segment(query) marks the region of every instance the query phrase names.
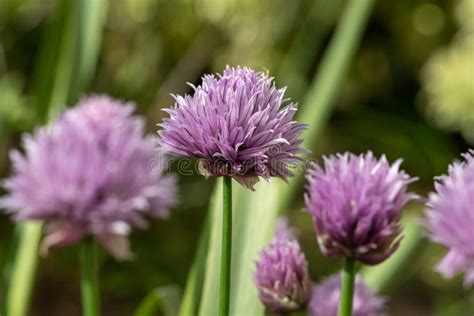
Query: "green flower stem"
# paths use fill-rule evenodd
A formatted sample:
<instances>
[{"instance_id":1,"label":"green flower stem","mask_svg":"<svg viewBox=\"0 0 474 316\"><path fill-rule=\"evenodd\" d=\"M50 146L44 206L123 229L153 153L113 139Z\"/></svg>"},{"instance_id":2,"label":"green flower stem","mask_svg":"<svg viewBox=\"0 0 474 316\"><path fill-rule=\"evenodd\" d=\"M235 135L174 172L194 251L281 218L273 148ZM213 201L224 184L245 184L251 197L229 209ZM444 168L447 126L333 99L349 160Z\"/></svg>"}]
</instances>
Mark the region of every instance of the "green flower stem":
<instances>
[{"instance_id":1,"label":"green flower stem","mask_svg":"<svg viewBox=\"0 0 474 316\"><path fill-rule=\"evenodd\" d=\"M230 299L230 288L231 268L232 234L232 178L228 176L223 176L223 211L222 234L221 272L220 277L220 295L219 316L225 316L229 315Z\"/></svg>"},{"instance_id":2,"label":"green flower stem","mask_svg":"<svg viewBox=\"0 0 474 316\"><path fill-rule=\"evenodd\" d=\"M97 273L97 260L96 247L94 239L90 238L82 241L80 258L81 262L81 288L82 300L83 316L100 316L100 298Z\"/></svg>"},{"instance_id":3,"label":"green flower stem","mask_svg":"<svg viewBox=\"0 0 474 316\"><path fill-rule=\"evenodd\" d=\"M295 311L290 314L290 316L305 316L307 315L307 311L305 310L298 310L300 311Z\"/></svg>"},{"instance_id":4,"label":"green flower stem","mask_svg":"<svg viewBox=\"0 0 474 316\"><path fill-rule=\"evenodd\" d=\"M352 306L354 290L355 272L355 268L356 262L352 259L346 257L344 264L342 276L341 290L339 310L339 316L352 316Z\"/></svg>"}]
</instances>

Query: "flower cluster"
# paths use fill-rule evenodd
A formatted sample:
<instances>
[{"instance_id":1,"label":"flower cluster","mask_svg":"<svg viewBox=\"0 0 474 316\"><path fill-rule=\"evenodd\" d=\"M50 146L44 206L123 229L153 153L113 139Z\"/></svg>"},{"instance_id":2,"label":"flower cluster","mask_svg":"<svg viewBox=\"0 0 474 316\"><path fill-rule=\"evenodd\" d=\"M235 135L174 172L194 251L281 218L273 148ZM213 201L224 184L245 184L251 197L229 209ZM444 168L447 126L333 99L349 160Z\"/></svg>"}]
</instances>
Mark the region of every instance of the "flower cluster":
<instances>
[{"instance_id":1,"label":"flower cluster","mask_svg":"<svg viewBox=\"0 0 474 316\"><path fill-rule=\"evenodd\" d=\"M453 163L449 168L448 175L440 177L435 185L437 191L430 194L428 204L429 210L427 215L428 219L427 224L430 231L432 240L445 246L449 249L448 253L438 266L439 271L446 277L452 277L456 274L461 272L465 273L465 282L466 286L474 284L474 207L474 151L472 150L464 155L465 161Z\"/></svg>"},{"instance_id":2,"label":"flower cluster","mask_svg":"<svg viewBox=\"0 0 474 316\"><path fill-rule=\"evenodd\" d=\"M13 173L2 185L8 193L0 201L0 207L7 209L18 221L40 220L45 222L45 235L42 241L42 249L45 253L50 247L74 244L87 237L95 237L104 248L117 258L124 259L131 257L127 238L133 228L147 228L147 215L164 219L177 200L175 178L148 168L155 159L156 141L144 135L144 120L133 115L134 106L103 96L92 96L81 101L76 108L67 110L52 124L24 137L23 142L24 152L13 150L11 154ZM284 99L285 89L277 89L271 76L245 68L227 67L222 74L205 76L201 86L193 86L194 95L176 96L174 107L166 110L170 115L160 125L158 148L166 153L200 159L201 172L207 176L231 176L250 190L260 178L278 177L285 180L292 175L291 165L299 161L302 152L300 135L306 126L293 120L297 106ZM408 202L418 197L408 191L408 185L416 180L400 169L401 159L389 164L385 156L377 158L370 152L360 155L345 153L324 157L323 165L316 165L309 171L305 204L312 217L319 245L325 256L343 257L370 265L381 263L395 252L401 240L400 212ZM337 275L312 286L307 261L296 237L286 220L279 220L273 240L261 252L254 276L259 298L268 311L285 314L307 309L311 316L337 316L341 292L341 276ZM448 175L438 178L435 192L429 195L427 225L434 241L447 247L449 252L439 265L439 269L447 278L464 272L466 285L474 284L474 150L464 154L465 161L451 164ZM373 294L360 278L355 278L355 270L350 269L343 293L354 293L352 316L379 316L384 314L386 300ZM347 297L341 300L348 311L350 306ZM231 199L223 199L228 202L224 210L231 210ZM230 268L228 275L221 280L230 281ZM222 299L230 296L223 291ZM231 234L223 235L231 240Z\"/></svg>"},{"instance_id":3,"label":"flower cluster","mask_svg":"<svg viewBox=\"0 0 474 316\"><path fill-rule=\"evenodd\" d=\"M23 140L24 154L13 150L11 156L14 172L4 185L9 194L1 200L1 206L12 212L18 221L35 220L44 220L46 234L42 243L43 250L51 246L72 244L90 235L94 235L106 249L118 258L126 258L130 256L127 237L133 227L145 228L147 224L144 215L167 217L169 208L176 202L175 178L167 176L155 176L148 169L148 165L155 155L155 143L152 138L144 137L144 120L131 116L134 108L130 103L124 104L104 96L94 96L82 100L77 107L64 112L60 118L49 126L39 129L32 135L25 136Z\"/></svg>"},{"instance_id":4,"label":"flower cluster","mask_svg":"<svg viewBox=\"0 0 474 316\"><path fill-rule=\"evenodd\" d=\"M383 155L381 159L376 159L371 152L357 156L351 153L339 154L334 156L324 157L324 169L317 164L308 176L308 193L305 198L308 211L312 214L319 244L324 254L331 257L340 256L349 257L370 265L377 264L388 258L398 248L401 229L399 222L401 209L407 202L415 198L414 194L407 193L407 185L415 180L399 169L402 160L396 161L392 166Z\"/></svg>"},{"instance_id":5,"label":"flower cluster","mask_svg":"<svg viewBox=\"0 0 474 316\"><path fill-rule=\"evenodd\" d=\"M276 233L272 242L263 249L259 260L256 265L256 271L254 276L254 280L259 292L259 298L268 310L275 312L291 312L305 307L309 298L310 290L310 281L307 262L293 233L288 227L285 221L281 221L277 227Z\"/></svg>"},{"instance_id":6,"label":"flower cluster","mask_svg":"<svg viewBox=\"0 0 474 316\"><path fill-rule=\"evenodd\" d=\"M341 279L340 275L331 277L319 284L310 285L310 280L307 262L295 236L295 231L288 227L286 220L281 219L278 223L275 235L271 243L264 248L257 263L254 281L259 292L259 299L268 311L279 313L287 313L308 308L310 316L337 316L339 306ZM385 300L374 295L367 287L360 278L356 278L354 293L353 316L380 316L384 314Z\"/></svg>"},{"instance_id":7,"label":"flower cluster","mask_svg":"<svg viewBox=\"0 0 474 316\"><path fill-rule=\"evenodd\" d=\"M176 102L174 107L166 110L171 115L160 124L163 129L158 132L160 145L164 150L174 155L194 157L200 159L202 173L207 176L231 176L245 186L251 189L261 176L266 179L272 177L279 177L286 180L292 174L289 167L300 159L296 155L302 152L300 134L307 127L292 120L297 108L293 103L285 105L284 93L286 89L276 89L272 79L262 72L256 72L248 68L233 68L228 66L221 75L205 75L201 86L193 87L194 95L174 96Z\"/></svg>"}]
</instances>

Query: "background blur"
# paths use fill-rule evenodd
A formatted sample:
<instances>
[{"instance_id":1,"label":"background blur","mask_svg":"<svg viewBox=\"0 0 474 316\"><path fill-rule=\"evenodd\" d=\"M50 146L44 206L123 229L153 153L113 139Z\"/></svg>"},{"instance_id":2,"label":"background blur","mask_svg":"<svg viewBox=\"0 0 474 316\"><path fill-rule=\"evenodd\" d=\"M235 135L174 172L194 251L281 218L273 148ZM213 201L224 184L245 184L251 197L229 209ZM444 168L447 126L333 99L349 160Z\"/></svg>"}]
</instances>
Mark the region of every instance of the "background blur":
<instances>
[{"instance_id":1,"label":"background blur","mask_svg":"<svg viewBox=\"0 0 474 316\"><path fill-rule=\"evenodd\" d=\"M372 150L377 154L386 153L391 160L403 156L405 170L421 178L414 188L420 195L432 190L432 177L446 172L448 164L474 144L474 0L451 1L399 0L377 2L360 46L339 92L335 106L313 150L312 159L325 154L348 150L356 152ZM165 113L161 109L172 104L170 93L183 93L191 91L185 82L199 84L203 73L220 72L226 64L250 66L258 70L268 70L276 79L277 86L288 86L288 96L302 104L325 48L346 2L341 0L178 0L122 0L110 2L107 8L103 35L85 33L91 37L98 37L99 61L91 75L92 83L86 91L110 94L115 97L136 102L137 112L147 117L150 134ZM67 28L57 19L61 8L56 0L0 0L0 178L9 173L8 149L19 146L21 133L30 131L44 120L44 110L41 105L42 87L50 83L47 75L62 59L48 53L52 31ZM193 257L213 183L197 176L180 177L181 202L168 221L154 221L151 230L133 233L132 246L137 258L133 262L119 263L104 255L101 274L104 315L130 315L140 300L153 289L160 286L175 285L171 290L183 287ZM390 298L390 315L402 316L473 316L467 302L474 301L473 293L463 290L461 279L443 280L432 268L445 251L418 238L415 251L393 281L381 291ZM31 315L80 315L79 278L76 246L68 249L54 249L40 264ZM309 215L302 211L302 190L289 211L291 222L301 231L300 238L309 261L314 280L319 280L335 271L334 261L320 257ZM11 252L14 229L8 216L0 217L0 259L2 266ZM420 212L415 205L409 212ZM74 105L73 96L67 105Z\"/></svg>"}]
</instances>

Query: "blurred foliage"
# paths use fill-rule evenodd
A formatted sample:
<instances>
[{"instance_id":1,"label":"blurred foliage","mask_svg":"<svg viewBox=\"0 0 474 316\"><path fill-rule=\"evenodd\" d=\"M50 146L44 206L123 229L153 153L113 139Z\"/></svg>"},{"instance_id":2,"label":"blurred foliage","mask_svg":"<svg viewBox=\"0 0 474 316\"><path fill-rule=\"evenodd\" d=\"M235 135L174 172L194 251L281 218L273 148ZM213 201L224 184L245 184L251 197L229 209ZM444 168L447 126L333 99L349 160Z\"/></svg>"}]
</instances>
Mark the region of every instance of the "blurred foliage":
<instances>
[{"instance_id":1,"label":"blurred foliage","mask_svg":"<svg viewBox=\"0 0 474 316\"><path fill-rule=\"evenodd\" d=\"M316 142L312 156L317 159L323 154L349 150L359 152L371 149L377 154L386 153L390 159L401 157L408 172L421 178L415 187L419 195L431 190L433 177L447 171L447 164L470 146L457 130L471 140L474 113L473 96L473 46L470 39L474 31L473 1L400 0L396 1L378 1L361 45L336 101L336 108ZM227 0L122 0L109 5L102 47L91 92L109 93L119 98L135 100L139 113L147 117L151 134L156 130L155 124L165 115L160 109L172 103L169 93L185 93L191 90L184 82L198 84L202 73L220 71L225 64L239 64L267 70L276 77L277 85L288 85L288 95L301 104L335 25L339 18L341 1L313 0ZM156 221L149 231L135 233L131 238L136 261L123 263L104 257L102 265L102 281L105 315L130 315L142 299L155 288L171 284L184 285L202 227L213 183L195 175L180 178L181 203L168 221ZM30 130L40 122L34 109L35 67L43 33L54 13L54 0L1 0L0 5L0 174L2 178L8 171L7 149L17 147L21 132ZM385 291L390 297L390 315L412 315L469 316L468 294L463 290L460 279L443 280L432 268L445 251L426 242L419 256L415 257L407 275ZM80 315L76 247L54 250L42 263L31 315ZM317 248L309 215L300 211L303 206L301 191L289 208L292 223L301 230L300 238L310 262L312 276L316 281L339 268L337 262L323 258ZM0 262L4 261L11 240L12 226L7 216L1 216ZM438 125L447 127L448 131L437 129Z\"/></svg>"},{"instance_id":2,"label":"blurred foliage","mask_svg":"<svg viewBox=\"0 0 474 316\"><path fill-rule=\"evenodd\" d=\"M449 129L461 131L464 137L472 144L474 144L474 31L474 0L464 0L459 2L457 10L459 29L453 41L449 46L438 50L428 61L422 74L427 101L427 115L441 126Z\"/></svg>"},{"instance_id":3,"label":"blurred foliage","mask_svg":"<svg viewBox=\"0 0 474 316\"><path fill-rule=\"evenodd\" d=\"M26 96L22 94L22 84L18 76L10 75L8 78L4 77L0 78L0 124L4 129L18 132L30 130L34 121L33 114L29 111L27 111L26 104L28 104L28 100Z\"/></svg>"}]
</instances>

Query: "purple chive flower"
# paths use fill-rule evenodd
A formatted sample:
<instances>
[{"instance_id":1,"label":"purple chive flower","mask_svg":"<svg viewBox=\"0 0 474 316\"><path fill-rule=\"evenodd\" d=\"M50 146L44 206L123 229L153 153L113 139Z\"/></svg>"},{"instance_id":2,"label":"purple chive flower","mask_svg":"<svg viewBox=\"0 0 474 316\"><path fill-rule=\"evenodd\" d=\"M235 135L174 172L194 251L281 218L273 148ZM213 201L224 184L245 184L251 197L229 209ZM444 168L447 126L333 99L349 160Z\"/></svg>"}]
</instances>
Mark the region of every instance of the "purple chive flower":
<instances>
[{"instance_id":1,"label":"purple chive flower","mask_svg":"<svg viewBox=\"0 0 474 316\"><path fill-rule=\"evenodd\" d=\"M447 254L438 266L438 269L445 277L450 278L459 273L465 273L465 286L471 286L474 282L474 150L470 150L468 153L464 154L465 161L453 163L449 168L448 175L442 176L438 178L435 184L436 192L430 194L428 204L429 210L427 214L428 219L427 223L431 236L432 240L443 245L449 249Z\"/></svg>"},{"instance_id":2,"label":"purple chive flower","mask_svg":"<svg viewBox=\"0 0 474 316\"><path fill-rule=\"evenodd\" d=\"M254 275L254 281L258 289L260 300L269 311L276 312L289 312L301 309L305 307L309 298L310 290L310 279L308 269L308 265L304 255L301 250L298 242L295 238L294 232L287 227L286 221L280 221L277 228L273 241L264 248L256 265L256 271Z\"/></svg>"},{"instance_id":3,"label":"purple chive flower","mask_svg":"<svg viewBox=\"0 0 474 316\"><path fill-rule=\"evenodd\" d=\"M194 95L175 96L175 106L165 111L171 116L158 125L164 128L158 132L162 148L169 153L180 156L200 158L200 171L207 176L218 176L229 175L251 190L260 176L264 178L279 177L286 180L292 174L288 167L299 160L297 154L304 151L299 145L303 142L299 137L306 126L293 120L297 107L295 103L288 103L284 97L285 89L276 89L273 79L262 72L256 72L248 68L234 68L227 66L222 74L204 76L202 86L194 87Z\"/></svg>"},{"instance_id":4,"label":"purple chive flower","mask_svg":"<svg viewBox=\"0 0 474 316\"><path fill-rule=\"evenodd\" d=\"M94 96L82 100L76 108L65 111L61 117L49 126L41 128L32 135L25 136L23 140L24 154L15 150L11 152L13 175L5 181L4 186L9 193L0 200L0 205L13 214L18 221L35 220L45 221L45 236L42 242L43 253L51 246L73 244L89 235L95 236L104 248L118 258L124 259L130 256L127 236L133 227L146 228L145 214L162 218L168 216L168 210L176 201L175 178L167 176L155 175L149 170L150 162L154 162L156 143L151 137L144 137L144 121L140 118L131 116L135 106L129 103L123 104L106 96Z\"/></svg>"},{"instance_id":5,"label":"purple chive flower","mask_svg":"<svg viewBox=\"0 0 474 316\"><path fill-rule=\"evenodd\" d=\"M323 253L327 256L333 257L342 256L352 258L369 265L377 264L388 258L399 247L401 228L399 222L402 207L417 196L406 192L408 184L416 180L399 169L402 160L398 160L391 166L384 156L377 160L371 152L357 156L351 153L339 154L334 156L324 157L324 169L320 166L316 166L308 175L308 193L305 197L307 208L313 217L318 242Z\"/></svg>"},{"instance_id":6,"label":"purple chive flower","mask_svg":"<svg viewBox=\"0 0 474 316\"><path fill-rule=\"evenodd\" d=\"M339 273L323 281L320 285L313 285L311 298L309 306L310 316L337 316L339 307L341 278ZM384 315L385 305L385 299L374 295L368 287L364 283L361 278L356 277L354 291L352 316L380 316Z\"/></svg>"}]
</instances>

